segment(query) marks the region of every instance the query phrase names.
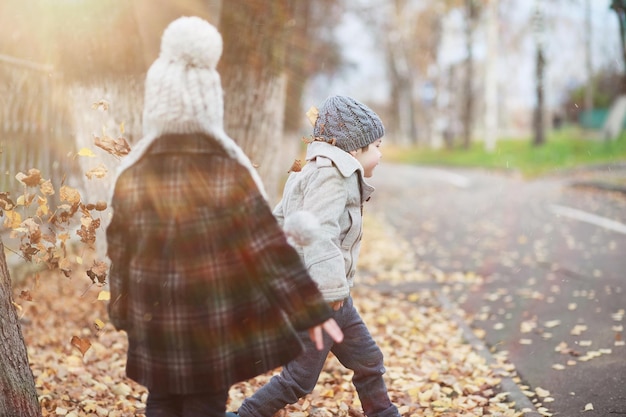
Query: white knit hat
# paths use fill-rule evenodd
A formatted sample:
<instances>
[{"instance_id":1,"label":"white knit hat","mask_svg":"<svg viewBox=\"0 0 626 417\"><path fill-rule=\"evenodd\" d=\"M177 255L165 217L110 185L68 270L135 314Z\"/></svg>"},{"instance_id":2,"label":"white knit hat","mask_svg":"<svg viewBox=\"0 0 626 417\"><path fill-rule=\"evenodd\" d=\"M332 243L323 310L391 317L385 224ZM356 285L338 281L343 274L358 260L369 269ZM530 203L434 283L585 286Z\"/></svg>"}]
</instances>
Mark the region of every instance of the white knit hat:
<instances>
[{"instance_id":1,"label":"white knit hat","mask_svg":"<svg viewBox=\"0 0 626 417\"><path fill-rule=\"evenodd\" d=\"M220 77L216 68L222 53L223 44L221 35L213 25L198 17L181 17L169 24L162 35L160 54L148 71L145 82L145 93L143 119L143 137L123 160L118 171L118 176L126 169L139 161L156 138L169 134L204 133L216 140L225 150L229 156L237 160L249 170L261 193L265 194L261 179L249 159L242 150L223 130L223 93Z\"/></svg>"},{"instance_id":2,"label":"white knit hat","mask_svg":"<svg viewBox=\"0 0 626 417\"><path fill-rule=\"evenodd\" d=\"M201 130L200 121L206 121L214 128L223 128L223 93L219 74L216 67L222 53L222 37L215 27L199 17L183 17L172 22L165 30L162 37L160 55L148 71L145 83L145 96L143 120L144 134L193 133Z\"/></svg>"}]
</instances>

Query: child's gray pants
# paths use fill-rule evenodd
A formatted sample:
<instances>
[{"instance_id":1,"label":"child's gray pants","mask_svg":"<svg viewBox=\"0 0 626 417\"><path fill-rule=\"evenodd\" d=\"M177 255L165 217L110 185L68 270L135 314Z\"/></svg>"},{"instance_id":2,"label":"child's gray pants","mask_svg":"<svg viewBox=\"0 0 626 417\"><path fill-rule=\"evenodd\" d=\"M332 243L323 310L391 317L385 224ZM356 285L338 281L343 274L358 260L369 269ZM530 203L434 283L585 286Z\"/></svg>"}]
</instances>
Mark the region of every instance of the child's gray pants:
<instances>
[{"instance_id":1,"label":"child's gray pants","mask_svg":"<svg viewBox=\"0 0 626 417\"><path fill-rule=\"evenodd\" d=\"M288 405L296 402L314 389L330 350L345 367L354 371L353 382L360 399L365 414L369 417L400 417L397 408L391 404L383 377L385 370L383 363L383 354L374 341L349 296L342 308L334 313L334 317L344 334L343 343L336 344L325 333L324 350L318 351L310 340L307 331L301 334L305 349L301 355L283 367L282 372L274 377L251 397L244 401L238 412L241 417L271 417L279 410Z\"/></svg>"}]
</instances>

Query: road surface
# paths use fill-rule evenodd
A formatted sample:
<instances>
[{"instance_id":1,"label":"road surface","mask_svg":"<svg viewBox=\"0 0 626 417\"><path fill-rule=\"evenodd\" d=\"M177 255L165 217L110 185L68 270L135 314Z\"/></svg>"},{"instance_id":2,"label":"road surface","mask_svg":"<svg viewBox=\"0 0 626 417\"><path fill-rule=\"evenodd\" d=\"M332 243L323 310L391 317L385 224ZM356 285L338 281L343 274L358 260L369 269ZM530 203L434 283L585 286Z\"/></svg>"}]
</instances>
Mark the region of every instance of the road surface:
<instances>
[{"instance_id":1,"label":"road surface","mask_svg":"<svg viewBox=\"0 0 626 417\"><path fill-rule=\"evenodd\" d=\"M507 351L522 380L522 388L536 395L530 399L539 407L545 407L556 416L611 416L626 415L626 318L626 194L572 186L574 181L587 179L588 172L580 171L528 181L517 175L475 170L457 170L408 166L382 163L370 181L377 189L365 209L381 215L409 241L419 260L419 268L478 274L478 282L457 283L447 287L449 298L463 309L471 327L484 334L484 341L492 351Z\"/></svg>"}]
</instances>

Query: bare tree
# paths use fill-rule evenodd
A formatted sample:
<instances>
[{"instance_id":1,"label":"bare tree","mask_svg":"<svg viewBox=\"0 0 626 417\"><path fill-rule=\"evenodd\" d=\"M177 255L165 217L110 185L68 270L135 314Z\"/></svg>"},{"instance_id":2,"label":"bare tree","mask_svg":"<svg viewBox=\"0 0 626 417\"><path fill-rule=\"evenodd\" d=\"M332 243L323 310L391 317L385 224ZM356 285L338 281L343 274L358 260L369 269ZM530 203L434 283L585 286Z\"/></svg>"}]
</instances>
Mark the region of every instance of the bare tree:
<instances>
[{"instance_id":1,"label":"bare tree","mask_svg":"<svg viewBox=\"0 0 626 417\"><path fill-rule=\"evenodd\" d=\"M475 0L465 0L466 16L466 30L465 34L466 48L466 72L464 92L464 105L462 118L463 122L463 148L468 149L471 144L474 121L475 104L474 99L475 95L474 90L474 34L478 18L480 14L480 4Z\"/></svg>"},{"instance_id":2,"label":"bare tree","mask_svg":"<svg viewBox=\"0 0 626 417\"><path fill-rule=\"evenodd\" d=\"M536 101L533 120L534 133L532 142L534 146L542 146L545 142L545 123L544 119L545 109L545 93L544 89L545 77L545 57L544 53L545 25L545 19L543 7L543 0L535 0L535 13L533 23L534 23L536 55L535 68L536 85L535 89L536 95Z\"/></svg>"}]
</instances>

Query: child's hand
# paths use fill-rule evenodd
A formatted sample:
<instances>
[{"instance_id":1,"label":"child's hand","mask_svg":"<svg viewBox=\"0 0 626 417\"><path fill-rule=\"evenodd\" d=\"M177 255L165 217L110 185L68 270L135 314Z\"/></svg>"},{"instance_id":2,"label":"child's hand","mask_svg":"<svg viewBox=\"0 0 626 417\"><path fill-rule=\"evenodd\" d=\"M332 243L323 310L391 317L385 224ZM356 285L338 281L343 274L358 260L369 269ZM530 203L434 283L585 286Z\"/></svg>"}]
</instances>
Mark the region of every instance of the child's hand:
<instances>
[{"instance_id":1,"label":"child's hand","mask_svg":"<svg viewBox=\"0 0 626 417\"><path fill-rule=\"evenodd\" d=\"M326 321L321 325L316 326L309 329L309 336L316 346L317 350L322 350L324 346L323 345L323 338L322 329L337 343L341 343L343 340L343 333L341 329L335 321L335 320L331 318Z\"/></svg>"}]
</instances>

